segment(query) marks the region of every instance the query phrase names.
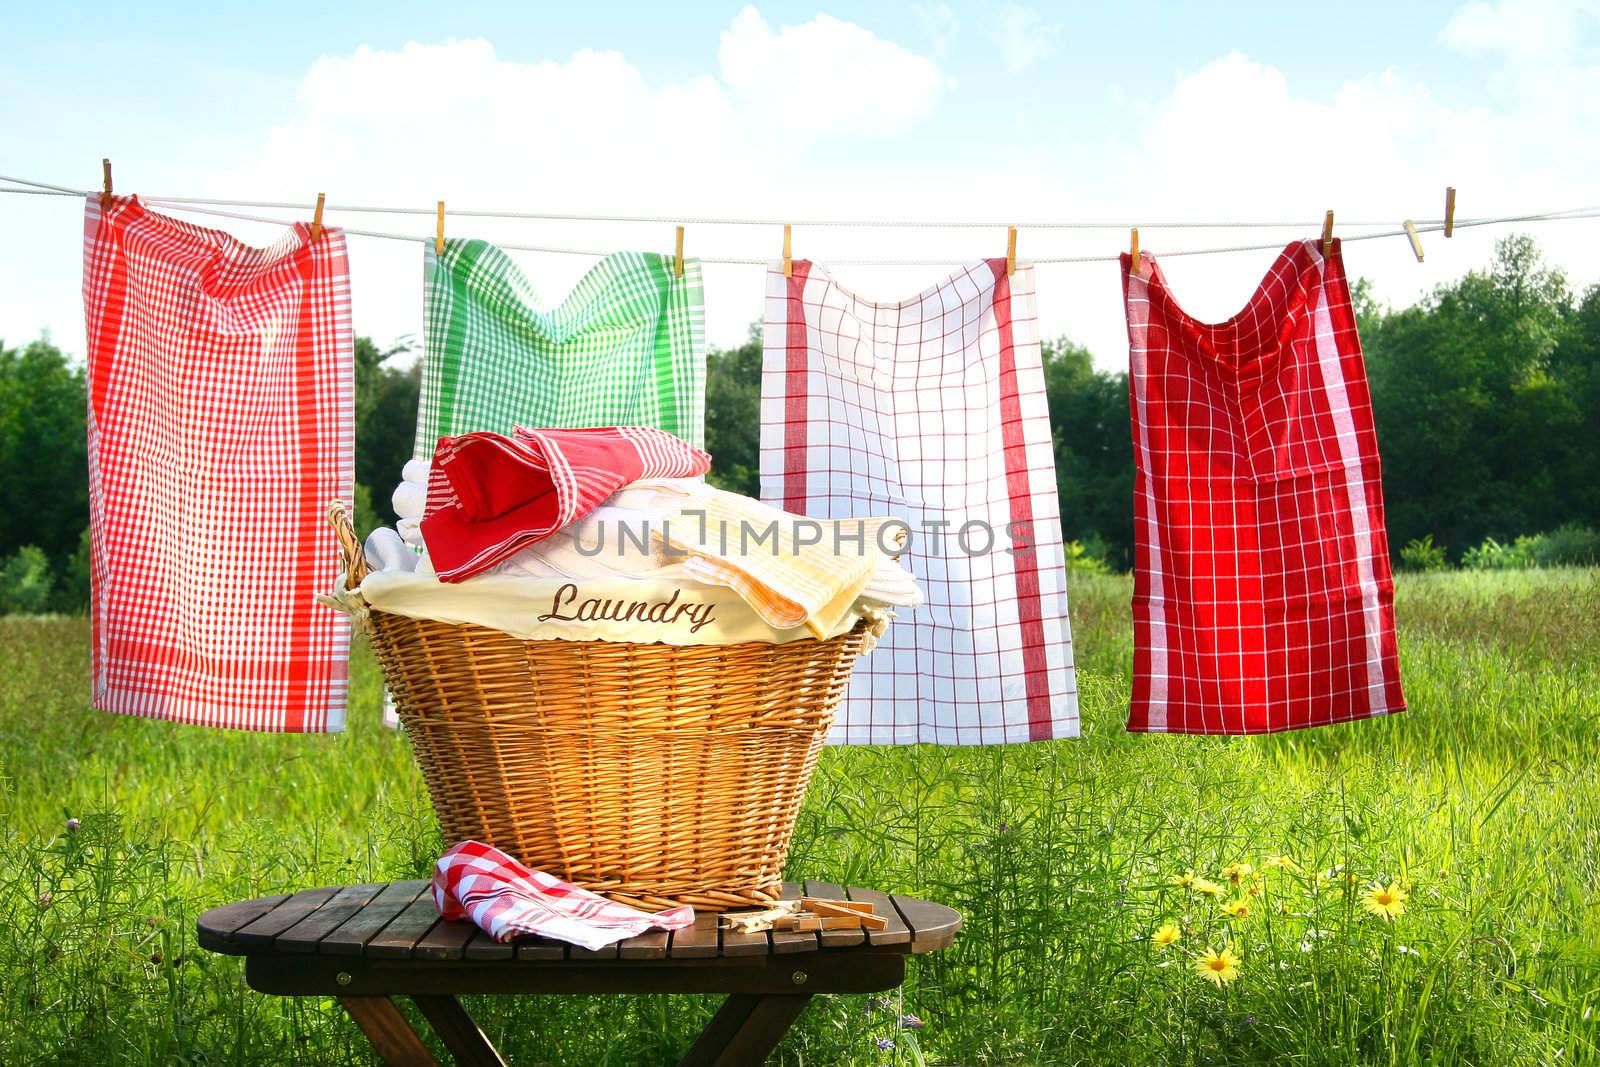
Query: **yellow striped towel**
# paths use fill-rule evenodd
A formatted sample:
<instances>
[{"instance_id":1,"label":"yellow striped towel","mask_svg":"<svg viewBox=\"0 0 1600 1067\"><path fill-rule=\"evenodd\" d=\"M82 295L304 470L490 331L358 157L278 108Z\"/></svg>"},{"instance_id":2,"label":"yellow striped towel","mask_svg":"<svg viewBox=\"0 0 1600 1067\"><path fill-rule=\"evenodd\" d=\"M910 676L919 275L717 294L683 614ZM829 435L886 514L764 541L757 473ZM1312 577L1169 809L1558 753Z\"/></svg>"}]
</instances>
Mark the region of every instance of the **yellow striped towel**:
<instances>
[{"instance_id":1,"label":"yellow striped towel","mask_svg":"<svg viewBox=\"0 0 1600 1067\"><path fill-rule=\"evenodd\" d=\"M771 626L785 630L803 625L819 638L830 634L850 612L885 560L897 558L906 534L902 523L890 517L831 520L804 519L740 494L707 488L669 517L659 533L676 552L685 553L684 570L697 580L734 589ZM887 524L901 525L901 530L883 530Z\"/></svg>"}]
</instances>

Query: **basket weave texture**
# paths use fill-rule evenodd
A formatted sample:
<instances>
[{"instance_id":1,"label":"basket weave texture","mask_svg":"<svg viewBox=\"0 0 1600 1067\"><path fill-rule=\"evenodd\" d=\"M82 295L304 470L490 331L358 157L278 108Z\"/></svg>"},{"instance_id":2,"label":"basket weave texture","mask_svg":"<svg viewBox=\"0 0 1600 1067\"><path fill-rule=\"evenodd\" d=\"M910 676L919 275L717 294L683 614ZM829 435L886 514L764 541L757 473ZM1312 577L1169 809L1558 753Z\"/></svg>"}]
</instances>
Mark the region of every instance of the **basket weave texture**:
<instances>
[{"instance_id":1,"label":"basket weave texture","mask_svg":"<svg viewBox=\"0 0 1600 1067\"><path fill-rule=\"evenodd\" d=\"M597 641L523 640L497 630L369 611L369 636L448 842L477 839L508 852L524 863L625 903L651 910L684 904L711 911L776 900L794 824L824 738L864 640L863 625L833 639L707 646ZM368 569L347 514L339 505L329 511L345 560L347 589L356 589Z\"/></svg>"}]
</instances>

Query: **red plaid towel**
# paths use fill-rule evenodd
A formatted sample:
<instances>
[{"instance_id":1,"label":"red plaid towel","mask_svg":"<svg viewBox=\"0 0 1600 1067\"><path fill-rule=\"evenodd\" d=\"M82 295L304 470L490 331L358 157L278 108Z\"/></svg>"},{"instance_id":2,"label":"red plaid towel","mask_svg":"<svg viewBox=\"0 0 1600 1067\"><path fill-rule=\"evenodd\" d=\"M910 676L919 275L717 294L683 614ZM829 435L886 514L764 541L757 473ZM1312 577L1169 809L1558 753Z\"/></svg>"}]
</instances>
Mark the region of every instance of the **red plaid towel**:
<instances>
[{"instance_id":1,"label":"red plaid towel","mask_svg":"<svg viewBox=\"0 0 1600 1067\"><path fill-rule=\"evenodd\" d=\"M1008 276L1003 258L975 263L904 303L874 304L853 295L808 261L794 261L791 277L770 269L765 314L761 430L761 489L764 502L821 520L892 514L909 526L908 547L900 558L926 592L925 605L894 623L872 653L856 666L829 741L876 744L989 744L1076 736L1077 704L1051 433L1045 394L1031 267Z\"/></svg>"},{"instance_id":2,"label":"red plaid towel","mask_svg":"<svg viewBox=\"0 0 1600 1067\"><path fill-rule=\"evenodd\" d=\"M476 841L466 841L448 850L437 862L432 885L434 899L441 916L448 921L468 919L498 941L509 941L520 935L538 935L596 950L654 928L674 931L694 924L694 909L683 906L652 914L622 905L541 872L531 870L500 850Z\"/></svg>"},{"instance_id":3,"label":"red plaid towel","mask_svg":"<svg viewBox=\"0 0 1600 1067\"><path fill-rule=\"evenodd\" d=\"M1403 710L1377 444L1363 360L1338 243L1326 260L1316 240L1288 245L1242 313L1217 326L1198 322L1178 307L1159 265L1146 257L1142 274L1123 268L1131 348L1130 384L1136 469L1135 669L1129 730L1193 733L1259 733L1326 724Z\"/></svg>"},{"instance_id":4,"label":"red plaid towel","mask_svg":"<svg viewBox=\"0 0 1600 1067\"><path fill-rule=\"evenodd\" d=\"M563 430L518 428L513 439L487 431L440 438L435 453L422 532L433 565L441 581L457 582L481 572L593 511L616 490L641 478L698 476L710 469L709 455L664 431L639 427Z\"/></svg>"},{"instance_id":5,"label":"red plaid towel","mask_svg":"<svg viewBox=\"0 0 1600 1067\"><path fill-rule=\"evenodd\" d=\"M306 225L296 225L268 248L251 248L229 236L152 213L138 198L117 198L104 213L97 194L87 197L84 266L89 388L93 701L101 710L201 724L271 731L341 731L347 695L348 620L314 602L333 585L337 568L323 514L329 501L353 494L353 363L346 252L343 231L326 227L313 243Z\"/></svg>"}]
</instances>

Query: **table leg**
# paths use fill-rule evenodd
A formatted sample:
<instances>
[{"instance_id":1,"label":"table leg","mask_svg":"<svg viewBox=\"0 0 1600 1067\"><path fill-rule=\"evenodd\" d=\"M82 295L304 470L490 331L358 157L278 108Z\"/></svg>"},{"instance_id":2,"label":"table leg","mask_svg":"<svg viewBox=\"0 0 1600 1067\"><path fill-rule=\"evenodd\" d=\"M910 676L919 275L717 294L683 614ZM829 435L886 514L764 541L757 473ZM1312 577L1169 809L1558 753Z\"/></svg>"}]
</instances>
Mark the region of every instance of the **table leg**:
<instances>
[{"instance_id":1,"label":"table leg","mask_svg":"<svg viewBox=\"0 0 1600 1067\"><path fill-rule=\"evenodd\" d=\"M678 1067L750 1067L766 1061L809 1002L810 994L759 995L755 994L734 994L729 996L680 1062Z\"/></svg>"},{"instance_id":2,"label":"table leg","mask_svg":"<svg viewBox=\"0 0 1600 1067\"><path fill-rule=\"evenodd\" d=\"M439 1067L438 1062L388 996L339 996L339 1001L369 1040L383 1062L390 1067Z\"/></svg>"},{"instance_id":3,"label":"table leg","mask_svg":"<svg viewBox=\"0 0 1600 1067\"><path fill-rule=\"evenodd\" d=\"M412 999L456 1061L459 1067L507 1067L504 1060L454 995L414 995Z\"/></svg>"}]
</instances>

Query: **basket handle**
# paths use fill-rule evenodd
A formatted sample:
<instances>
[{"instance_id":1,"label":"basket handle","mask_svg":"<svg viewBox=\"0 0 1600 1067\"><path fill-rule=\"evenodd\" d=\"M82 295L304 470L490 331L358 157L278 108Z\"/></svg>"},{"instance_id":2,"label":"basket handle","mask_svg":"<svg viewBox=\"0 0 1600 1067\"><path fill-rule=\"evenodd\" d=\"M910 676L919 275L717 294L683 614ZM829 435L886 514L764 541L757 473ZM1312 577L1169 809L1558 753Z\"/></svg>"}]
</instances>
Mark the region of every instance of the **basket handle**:
<instances>
[{"instance_id":1,"label":"basket handle","mask_svg":"<svg viewBox=\"0 0 1600 1067\"><path fill-rule=\"evenodd\" d=\"M361 543L356 534L349 509L343 501L337 499L329 503L326 515L339 543L341 561L344 565L346 589L356 589L370 571Z\"/></svg>"}]
</instances>

